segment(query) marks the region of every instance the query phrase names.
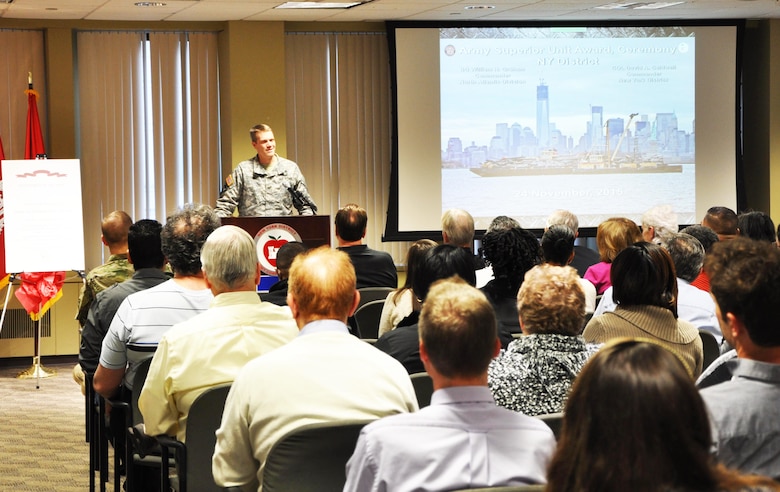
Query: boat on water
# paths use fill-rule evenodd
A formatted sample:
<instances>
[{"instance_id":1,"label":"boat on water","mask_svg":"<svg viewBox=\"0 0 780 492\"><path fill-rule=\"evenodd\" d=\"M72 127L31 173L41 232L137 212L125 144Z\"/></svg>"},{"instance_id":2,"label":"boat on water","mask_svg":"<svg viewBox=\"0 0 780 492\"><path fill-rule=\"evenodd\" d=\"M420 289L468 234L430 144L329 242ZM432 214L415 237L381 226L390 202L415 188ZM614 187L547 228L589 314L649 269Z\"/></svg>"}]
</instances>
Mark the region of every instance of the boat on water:
<instances>
[{"instance_id":1,"label":"boat on water","mask_svg":"<svg viewBox=\"0 0 780 492\"><path fill-rule=\"evenodd\" d=\"M579 175L623 174L682 173L682 165L654 164L650 165L641 162L628 166L606 167L582 167L574 165L556 166L487 166L483 163L482 167L470 168L471 172L480 176L485 177L526 176L543 175L564 175L568 174Z\"/></svg>"}]
</instances>

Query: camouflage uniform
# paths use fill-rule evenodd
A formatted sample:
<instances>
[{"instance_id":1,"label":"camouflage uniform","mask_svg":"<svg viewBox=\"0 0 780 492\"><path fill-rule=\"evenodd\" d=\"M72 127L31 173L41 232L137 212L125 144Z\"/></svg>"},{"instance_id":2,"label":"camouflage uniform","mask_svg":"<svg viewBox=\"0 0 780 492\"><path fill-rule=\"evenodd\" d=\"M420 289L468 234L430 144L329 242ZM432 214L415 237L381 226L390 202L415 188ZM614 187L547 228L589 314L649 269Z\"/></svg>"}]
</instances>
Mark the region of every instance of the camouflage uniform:
<instances>
[{"instance_id":1,"label":"camouflage uniform","mask_svg":"<svg viewBox=\"0 0 780 492\"><path fill-rule=\"evenodd\" d=\"M134 272L133 266L129 262L126 254L111 255L106 263L91 270L86 277L86 285L81 288L78 301L78 312L76 318L82 327L86 323L87 315L91 304L98 293L117 283L123 282L132 276Z\"/></svg>"},{"instance_id":2,"label":"camouflage uniform","mask_svg":"<svg viewBox=\"0 0 780 492\"><path fill-rule=\"evenodd\" d=\"M251 160L243 161L235 168L228 182L229 186L217 201L215 211L219 217L230 217L237 206L239 216L278 216L291 215L293 206L303 215L313 215L314 211L308 204L294 203L292 189L309 202L313 203L306 186L305 180L295 162L276 156L276 161L266 169L260 164L256 155Z\"/></svg>"}]
</instances>

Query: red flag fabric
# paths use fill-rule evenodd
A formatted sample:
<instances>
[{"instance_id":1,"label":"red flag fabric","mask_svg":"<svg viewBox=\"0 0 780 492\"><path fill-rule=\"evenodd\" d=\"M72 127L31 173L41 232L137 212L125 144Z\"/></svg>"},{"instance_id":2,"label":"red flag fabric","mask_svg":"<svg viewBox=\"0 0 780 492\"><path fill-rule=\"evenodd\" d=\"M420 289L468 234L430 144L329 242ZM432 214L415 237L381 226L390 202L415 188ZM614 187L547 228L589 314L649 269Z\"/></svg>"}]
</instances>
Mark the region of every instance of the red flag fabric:
<instances>
[{"instance_id":1,"label":"red flag fabric","mask_svg":"<svg viewBox=\"0 0 780 492\"><path fill-rule=\"evenodd\" d=\"M21 276L22 281L20 286L14 293L17 298L34 321L40 319L56 301L60 299L62 295L61 289L65 279L65 272L53 272L31 273L24 272Z\"/></svg>"},{"instance_id":2,"label":"red flag fabric","mask_svg":"<svg viewBox=\"0 0 780 492\"><path fill-rule=\"evenodd\" d=\"M24 160L35 159L37 155L46 153L43 138L37 106L38 93L31 87L25 91L28 97L27 130L26 132L25 155Z\"/></svg>"},{"instance_id":3,"label":"red flag fabric","mask_svg":"<svg viewBox=\"0 0 780 492\"><path fill-rule=\"evenodd\" d=\"M60 299L62 295L61 289L65 278L65 272L25 272L20 275L21 285L14 294L34 321L40 319L56 301ZM25 92L28 97L28 107L25 152L25 160L35 159L38 155L46 154L37 106L38 93L33 90L31 83Z\"/></svg>"},{"instance_id":4,"label":"red flag fabric","mask_svg":"<svg viewBox=\"0 0 780 492\"><path fill-rule=\"evenodd\" d=\"M4 208L3 203L2 180L2 169L0 166L0 290L8 284L10 276L7 272L5 267L4 232ZM0 141L0 161L5 159L1 138Z\"/></svg>"}]
</instances>

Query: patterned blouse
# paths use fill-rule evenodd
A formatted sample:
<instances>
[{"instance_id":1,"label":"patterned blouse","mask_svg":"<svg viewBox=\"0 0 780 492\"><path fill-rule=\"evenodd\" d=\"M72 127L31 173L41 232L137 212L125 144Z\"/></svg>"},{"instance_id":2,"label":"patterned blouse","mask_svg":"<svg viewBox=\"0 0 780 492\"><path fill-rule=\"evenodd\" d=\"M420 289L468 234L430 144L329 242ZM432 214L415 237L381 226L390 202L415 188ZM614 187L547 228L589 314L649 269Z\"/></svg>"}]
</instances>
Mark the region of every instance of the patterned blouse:
<instances>
[{"instance_id":1,"label":"patterned blouse","mask_svg":"<svg viewBox=\"0 0 780 492\"><path fill-rule=\"evenodd\" d=\"M602 344L587 344L581 336L553 334L532 334L516 339L497 358L492 361L488 371L488 383L497 404L508 409L521 412L528 415L538 415L562 411L573 380L590 357L600 348Z\"/></svg>"}]
</instances>

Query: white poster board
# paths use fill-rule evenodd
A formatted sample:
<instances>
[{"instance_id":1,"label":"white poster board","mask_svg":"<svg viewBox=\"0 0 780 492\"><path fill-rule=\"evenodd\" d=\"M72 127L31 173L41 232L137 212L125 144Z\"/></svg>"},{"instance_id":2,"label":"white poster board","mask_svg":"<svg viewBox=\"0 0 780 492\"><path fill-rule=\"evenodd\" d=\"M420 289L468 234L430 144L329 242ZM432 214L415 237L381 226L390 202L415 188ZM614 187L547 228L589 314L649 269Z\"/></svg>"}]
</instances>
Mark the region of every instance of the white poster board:
<instances>
[{"instance_id":1,"label":"white poster board","mask_svg":"<svg viewBox=\"0 0 780 492\"><path fill-rule=\"evenodd\" d=\"M2 160L2 184L4 215L6 269L8 273L63 271L73 270L82 272L85 268L80 163L78 159L45 159L41 160Z\"/></svg>"}]
</instances>

